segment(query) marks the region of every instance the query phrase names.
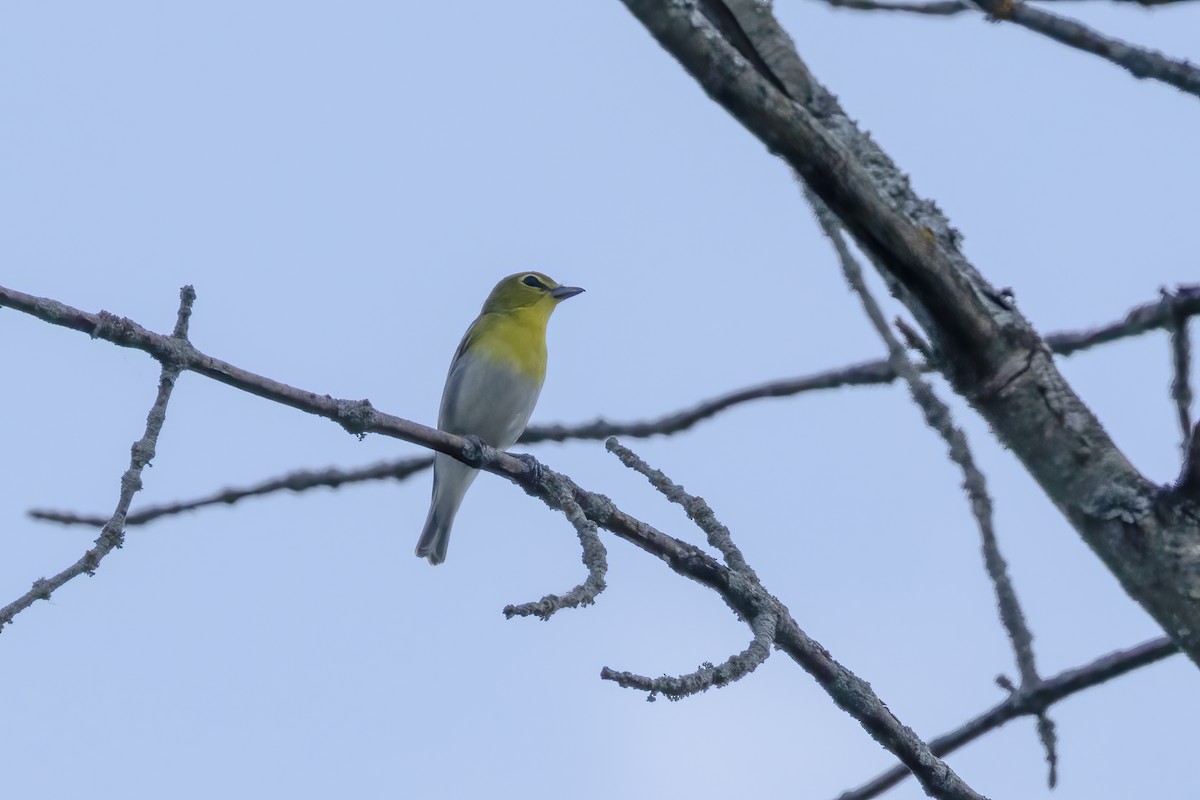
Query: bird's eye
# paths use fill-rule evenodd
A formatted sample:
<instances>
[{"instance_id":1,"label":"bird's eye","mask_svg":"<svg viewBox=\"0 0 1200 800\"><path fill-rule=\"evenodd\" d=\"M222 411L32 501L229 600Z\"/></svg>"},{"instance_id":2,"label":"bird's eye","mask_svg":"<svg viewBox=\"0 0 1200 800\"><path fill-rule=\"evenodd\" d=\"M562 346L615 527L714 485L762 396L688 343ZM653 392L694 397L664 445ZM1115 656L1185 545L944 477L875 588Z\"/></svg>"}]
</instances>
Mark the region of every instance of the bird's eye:
<instances>
[{"instance_id":1,"label":"bird's eye","mask_svg":"<svg viewBox=\"0 0 1200 800\"><path fill-rule=\"evenodd\" d=\"M545 290L549 288L544 284L534 275L526 275L521 282L528 286Z\"/></svg>"}]
</instances>

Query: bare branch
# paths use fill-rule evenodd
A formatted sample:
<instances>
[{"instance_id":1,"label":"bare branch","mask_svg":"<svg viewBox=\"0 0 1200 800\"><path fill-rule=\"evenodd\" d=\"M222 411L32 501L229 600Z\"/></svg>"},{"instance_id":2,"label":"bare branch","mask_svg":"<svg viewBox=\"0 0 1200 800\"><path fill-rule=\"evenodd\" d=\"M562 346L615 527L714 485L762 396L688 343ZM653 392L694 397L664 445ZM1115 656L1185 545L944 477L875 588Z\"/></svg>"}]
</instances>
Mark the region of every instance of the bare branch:
<instances>
[{"instance_id":1,"label":"bare branch","mask_svg":"<svg viewBox=\"0 0 1200 800\"><path fill-rule=\"evenodd\" d=\"M1075 49L1096 55L1126 70L1139 79L1152 79L1166 83L1193 95L1200 96L1200 69L1185 59L1172 58L1152 49L1131 44L1103 34L1077 21L1017 0L931 0L925 2L909 2L905 0L826 0L830 6L855 10L901 12L930 16L951 16L981 8L991 19L1009 21ZM1124 0L1144 5L1159 5L1182 0Z\"/></svg>"},{"instance_id":2,"label":"bare branch","mask_svg":"<svg viewBox=\"0 0 1200 800\"><path fill-rule=\"evenodd\" d=\"M1200 423L1197 423L1192 429L1189 441L1184 456L1180 474L1171 490L1176 496L1193 502L1200 501Z\"/></svg>"},{"instance_id":3,"label":"bare branch","mask_svg":"<svg viewBox=\"0 0 1200 800\"><path fill-rule=\"evenodd\" d=\"M1171 330L1178 314L1187 319L1200 313L1200 285L1179 285L1169 298L1159 296L1159 300L1134 307L1121 319L1093 329L1052 333L1043 338L1045 342L1055 354L1065 356L1100 345L1126 338L1137 336L1152 330Z\"/></svg>"},{"instance_id":4,"label":"bare branch","mask_svg":"<svg viewBox=\"0 0 1200 800\"><path fill-rule=\"evenodd\" d=\"M560 442L570 440L605 440L612 436L643 438L659 435L669 435L690 429L698 423L736 406L759 399L789 397L808 392L855 386L884 385L893 381L896 377L885 360L880 359L842 367L809 375L756 384L707 400L685 409L644 421L617 422L600 419L587 423L571 425L560 424L531 426L521 438L520 443L531 444L546 441ZM1200 302L1196 311L1200 314Z\"/></svg>"},{"instance_id":5,"label":"bare branch","mask_svg":"<svg viewBox=\"0 0 1200 800\"><path fill-rule=\"evenodd\" d=\"M774 64L790 39L773 17L769 4L744 0L728 0L756 18L756 30L770 33L760 52L789 89L785 96L718 34L693 0L623 0L625 5L711 96L790 166L839 218L924 330L952 387L984 417L1000 442L1015 454L1083 539L1120 582L1125 590L1175 639L1194 662L1200 665L1200 574L1200 524L1190 510L1136 470L1059 371L1041 337L1003 292L990 285L959 250L959 235L935 204L916 195L903 171L842 111L835 98L806 70L792 44L787 57L804 75L804 86L793 86Z\"/></svg>"},{"instance_id":6,"label":"bare branch","mask_svg":"<svg viewBox=\"0 0 1200 800\"><path fill-rule=\"evenodd\" d=\"M732 407L763 398L787 397L807 392L850 386L887 384L896 377L885 360L877 360L810 375L753 385L702 402L692 407L645 421L614 422L601 419L574 425L554 424L528 427L520 440L523 445L547 441L596 440L619 435L641 438L683 431ZM344 485L386 479L402 480L431 466L433 462L429 456L383 462L355 469L329 468L299 470L246 487L229 487L193 500L148 507L129 516L126 525L142 525L159 518L214 505L229 505L246 498L287 490L298 492L320 487L338 488ZM48 509L32 509L26 513L36 519L70 525L101 525L106 518Z\"/></svg>"},{"instance_id":7,"label":"bare branch","mask_svg":"<svg viewBox=\"0 0 1200 800\"><path fill-rule=\"evenodd\" d=\"M838 662L799 627L784 604L698 548L667 535L621 511L605 496L587 491L529 457L520 458L462 438L375 410L368 401L350 401L301 390L244 370L153 333L126 319L115 325L102 322L112 315L93 315L54 301L0 287L0 307L15 308L52 324L83 331L122 346L143 350L157 357L174 352L178 366L264 398L334 420L354 434L377 433L446 453L470 466L504 477L555 508L557 500L551 487L560 480L588 519L662 560L674 572L715 590L742 619L755 620L762 613L772 613L777 619L774 643L814 677L835 703L852 716L871 735L912 770L932 795L949 800L976 800L981 797L929 751L928 747L896 718L866 682Z\"/></svg>"},{"instance_id":8,"label":"bare branch","mask_svg":"<svg viewBox=\"0 0 1200 800\"><path fill-rule=\"evenodd\" d=\"M889 0L828 0L828 4L833 7L864 11L878 11L903 12L934 16L952 16L968 11L975 11L976 7L965 0L931 0L927 2L893 2Z\"/></svg>"},{"instance_id":9,"label":"bare branch","mask_svg":"<svg viewBox=\"0 0 1200 800\"><path fill-rule=\"evenodd\" d=\"M1036 728L1045 753L1048 766L1048 785L1051 790L1056 787L1058 774L1057 739L1055 724L1044 710L1037 714Z\"/></svg>"},{"instance_id":10,"label":"bare branch","mask_svg":"<svg viewBox=\"0 0 1200 800\"><path fill-rule=\"evenodd\" d=\"M271 494L281 491L303 492L320 487L337 488L349 484L388 479L402 480L431 466L434 461L431 457L421 456L379 463L355 469L328 468L320 470L299 470L243 488L231 487L193 500L147 507L128 516L126 526L141 525L160 518L215 505L230 505L246 498ZM27 512L31 518L70 525L92 525L103 524L103 519L93 515L84 515L45 509L33 509Z\"/></svg>"},{"instance_id":11,"label":"bare branch","mask_svg":"<svg viewBox=\"0 0 1200 800\"><path fill-rule=\"evenodd\" d=\"M690 494L660 471L651 467L633 451L621 445L615 437L610 437L606 442L606 448L617 456L625 466L645 476L655 488L670 501L683 507L688 516L707 536L709 543L722 554L727 566L757 583L758 578L732 539L730 532L717 518L705 501L701 498Z\"/></svg>"},{"instance_id":12,"label":"bare branch","mask_svg":"<svg viewBox=\"0 0 1200 800\"><path fill-rule=\"evenodd\" d=\"M886 346L890 364L908 385L913 399L929 425L947 444L949 458L962 470L964 487L979 530L986 571L994 588L1000 618L1013 648L1023 687L1036 685L1039 681L1032 644L1033 637L1008 573L1007 565L1000 551L993 524L993 508L983 475L976 465L964 432L954 422L948 406L939 398L908 358L903 347L891 330L863 278L861 269L842 236L841 225L820 199L805 188L805 195L812 207L820 226L834 247L847 282L859 298L869 319ZM1056 740L1052 721L1043 714L1039 716L1038 730L1050 768L1049 783L1052 788L1057 780Z\"/></svg>"},{"instance_id":13,"label":"bare branch","mask_svg":"<svg viewBox=\"0 0 1200 800\"><path fill-rule=\"evenodd\" d=\"M125 533L125 520L134 494L142 488L141 475L144 468L155 456L157 440L165 420L166 408L182 366L171 357L178 344L186 345L188 324L196 294L190 285L181 289L176 325L161 359L163 364L155 400L148 414L144 434L132 445L130 465L121 478L118 502L112 516L106 521L93 545L75 563L51 577L36 580L28 592L0 609L0 631L13 621L14 617L38 600L48 600L53 592L71 580L83 574L93 575L100 563L110 552L122 546ZM98 319L98 330L119 330L124 321L110 316Z\"/></svg>"},{"instance_id":14,"label":"bare branch","mask_svg":"<svg viewBox=\"0 0 1200 800\"><path fill-rule=\"evenodd\" d=\"M890 0L826 0L831 7L863 11L882 11L903 12L934 16L952 16L965 12L978 10L978 6L967 0L930 0L926 2L894 2ZM1148 7L1188 2L1193 0L1113 0L1118 3Z\"/></svg>"},{"instance_id":15,"label":"bare branch","mask_svg":"<svg viewBox=\"0 0 1200 800\"><path fill-rule=\"evenodd\" d=\"M1175 300L1176 294L1162 289L1163 300L1169 304L1171 311L1170 339L1172 352L1173 376L1171 387L1171 396L1176 405L1177 415L1181 430L1181 449L1187 455L1192 426L1190 409L1193 398L1190 382L1190 337L1188 329L1188 316L1175 310Z\"/></svg>"},{"instance_id":16,"label":"bare branch","mask_svg":"<svg viewBox=\"0 0 1200 800\"><path fill-rule=\"evenodd\" d=\"M637 689L648 693L647 700L653 702L659 693L671 700L676 700L736 681L752 672L769 657L771 644L776 634L777 618L771 612L764 612L751 622L754 636L749 646L742 652L732 656L719 666L706 663L693 673L679 676L663 676L655 679L605 667L601 671L601 679L615 681L620 687Z\"/></svg>"},{"instance_id":17,"label":"bare branch","mask_svg":"<svg viewBox=\"0 0 1200 800\"><path fill-rule=\"evenodd\" d=\"M562 482L554 482L553 489L564 513L577 532L582 548L582 560L588 571L586 580L563 595L547 595L538 601L506 606L503 610L504 615L510 619L515 616L536 616L545 621L562 608L574 608L593 604L598 596L606 587L605 576L607 569L606 549L600 539L596 524L588 518L573 497L568 486Z\"/></svg>"},{"instance_id":18,"label":"bare branch","mask_svg":"<svg viewBox=\"0 0 1200 800\"><path fill-rule=\"evenodd\" d=\"M1071 669L1042 680L1037 686L1024 688L1009 695L1007 699L955 729L930 741L931 750L941 758L1018 717L1043 714L1046 709L1065 698L1181 652L1178 646L1167 637L1161 637L1124 650L1116 651L1078 668ZM899 783L910 774L903 766L895 766L857 788L840 795L837 800L870 800Z\"/></svg>"},{"instance_id":19,"label":"bare branch","mask_svg":"<svg viewBox=\"0 0 1200 800\"><path fill-rule=\"evenodd\" d=\"M920 372L929 371L929 363L934 361L935 357L931 347L924 340L917 331L900 316L896 316L893 324L903 337L908 348L919 352L925 360L926 364L912 365ZM810 193L805 193L810 197Z\"/></svg>"},{"instance_id":20,"label":"bare branch","mask_svg":"<svg viewBox=\"0 0 1200 800\"><path fill-rule=\"evenodd\" d=\"M994 19L1010 21L1073 48L1099 56L1123 68L1139 79L1153 79L1173 86L1200 98L1200 69L1186 60L1172 58L1152 49L1133 45L1103 34L1075 20L1061 16L1018 0L973 0Z\"/></svg>"},{"instance_id":21,"label":"bare branch","mask_svg":"<svg viewBox=\"0 0 1200 800\"><path fill-rule=\"evenodd\" d=\"M601 672L601 678L614 681L623 687L639 689L649 693L648 700L653 701L659 693L676 700L736 681L749 674L769 656L771 643L775 637L780 615L770 608L778 602L766 592L757 576L733 541L729 530L721 524L705 501L687 492L662 472L651 467L633 451L620 444L614 436L606 440L606 447L627 467L646 477L654 488L670 501L683 507L688 516L706 535L710 544L722 553L727 565L740 580L756 611L753 616L739 615L750 624L755 636L747 649L731 657L718 667L706 662L695 672L678 677L666 676L654 679L627 672L618 672L606 667Z\"/></svg>"},{"instance_id":22,"label":"bare branch","mask_svg":"<svg viewBox=\"0 0 1200 800\"><path fill-rule=\"evenodd\" d=\"M622 422L599 419L586 423L530 426L519 441L524 444L555 441L606 439L612 435L639 438L680 433L728 409L760 399L790 397L809 392L856 386L888 385L898 377L885 358L804 376L755 384L650 420ZM320 487L338 488L344 485L384 479L404 479L433 465L430 457L414 457L349 469L332 467L296 471L246 487L230 487L193 500L147 507L128 516L126 526L145 524L158 518L214 505L231 505L242 499L286 490L298 492ZM1179 286L1171 295L1170 303L1163 299L1134 307L1122 319L1091 329L1051 333L1044 340L1056 354L1067 356L1098 346L1161 329L1172 329L1174 311L1187 320L1200 313L1200 286ZM103 525L107 517L35 508L27 513L33 518L65 524ZM897 324L915 348L916 334L904 323ZM916 365L921 372L929 371L927 364ZM919 349L928 352L928 345L921 341Z\"/></svg>"},{"instance_id":23,"label":"bare branch","mask_svg":"<svg viewBox=\"0 0 1200 800\"><path fill-rule=\"evenodd\" d=\"M736 594L744 599L741 604L727 601L742 618L750 621L755 633L755 640L746 651L727 660L720 668L706 663L698 671L678 677L665 676L656 679L604 667L601 678L616 681L620 685L649 692L651 701L658 692L675 699L735 680L764 660L769 651L762 642L767 625L775 628L775 643L780 644L782 635L792 628L797 643L810 655L816 652L828 659L828 652L796 627L794 620L778 600L768 593L747 565L746 572L728 571L738 582ZM796 650L780 645L823 685L828 678L836 680L839 692L830 694L838 705L852 715L879 741L895 753L889 738L897 732L893 725L896 720L886 706L876 703L870 686L852 673L838 668L834 675L812 669L819 664L800 657ZM608 446L626 465L648 477L653 485L668 498L682 505L709 533L711 541L733 561L744 561L729 539L728 533L702 501L687 494L682 488L627 449L610 439ZM921 760L904 762L931 796L939 798L981 798L945 764L930 758L923 743L908 728L901 728L905 752L914 747ZM842 701L848 696L857 699L851 705ZM872 698L864 705L856 701L863 697Z\"/></svg>"}]
</instances>

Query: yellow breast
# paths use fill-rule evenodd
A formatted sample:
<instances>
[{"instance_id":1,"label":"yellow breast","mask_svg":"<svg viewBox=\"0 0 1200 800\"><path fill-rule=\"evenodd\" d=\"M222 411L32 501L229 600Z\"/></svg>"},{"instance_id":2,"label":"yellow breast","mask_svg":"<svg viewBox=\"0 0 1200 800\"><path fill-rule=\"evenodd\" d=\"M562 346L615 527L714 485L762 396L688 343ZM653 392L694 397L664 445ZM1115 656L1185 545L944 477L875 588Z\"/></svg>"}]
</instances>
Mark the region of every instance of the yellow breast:
<instances>
[{"instance_id":1,"label":"yellow breast","mask_svg":"<svg viewBox=\"0 0 1200 800\"><path fill-rule=\"evenodd\" d=\"M534 306L503 313L491 313L481 316L472 327L464 344L473 354L501 362L520 374L541 385L544 381L547 362L546 331L549 314L543 309Z\"/></svg>"}]
</instances>

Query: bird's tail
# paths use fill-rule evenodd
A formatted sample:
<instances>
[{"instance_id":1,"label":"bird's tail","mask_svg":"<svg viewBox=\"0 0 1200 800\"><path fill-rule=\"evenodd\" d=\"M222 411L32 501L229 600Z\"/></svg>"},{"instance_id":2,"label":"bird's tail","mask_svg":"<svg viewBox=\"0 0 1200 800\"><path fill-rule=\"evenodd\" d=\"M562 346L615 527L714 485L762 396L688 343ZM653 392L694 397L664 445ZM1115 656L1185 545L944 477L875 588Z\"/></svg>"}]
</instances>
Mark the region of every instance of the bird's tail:
<instances>
[{"instance_id":1,"label":"bird's tail","mask_svg":"<svg viewBox=\"0 0 1200 800\"><path fill-rule=\"evenodd\" d=\"M417 556L427 558L431 565L441 564L446 557L452 524L466 491L477 474L476 470L444 454L437 454L435 458L433 491L429 513L415 551Z\"/></svg>"},{"instance_id":2,"label":"bird's tail","mask_svg":"<svg viewBox=\"0 0 1200 800\"><path fill-rule=\"evenodd\" d=\"M436 505L432 505L416 548L416 556L427 558L430 564L437 565L444 561L447 553L449 538L453 516L452 511L448 519L443 516Z\"/></svg>"}]
</instances>

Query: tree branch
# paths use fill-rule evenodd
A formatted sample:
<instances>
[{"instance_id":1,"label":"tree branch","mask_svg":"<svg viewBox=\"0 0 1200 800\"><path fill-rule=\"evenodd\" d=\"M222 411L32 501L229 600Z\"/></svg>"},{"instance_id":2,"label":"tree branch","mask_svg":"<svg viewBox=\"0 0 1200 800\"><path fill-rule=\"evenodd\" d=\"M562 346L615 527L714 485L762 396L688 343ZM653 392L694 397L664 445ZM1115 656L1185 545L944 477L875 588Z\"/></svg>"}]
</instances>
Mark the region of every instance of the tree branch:
<instances>
[{"instance_id":1,"label":"tree branch","mask_svg":"<svg viewBox=\"0 0 1200 800\"><path fill-rule=\"evenodd\" d=\"M671 700L679 700L691 695L704 692L710 688L724 686L751 673L769 657L771 644L776 634L777 617L770 613L763 613L752 622L753 638L746 649L730 657L718 667L707 662L694 672L678 676L662 676L658 678L651 678L626 671L616 671L606 666L601 669L600 677L604 680L613 681L623 688L631 688L649 693L646 700L653 703L659 693Z\"/></svg>"},{"instance_id":2,"label":"tree branch","mask_svg":"<svg viewBox=\"0 0 1200 800\"><path fill-rule=\"evenodd\" d=\"M1022 687L1037 685L1039 679L1033 648L1033 637L1015 591L994 530L992 501L987 491L985 478L976 465L964 432L954 422L948 406L939 398L908 358L902 346L889 327L878 304L866 286L860 266L847 246L836 218L820 200L805 190L820 226L834 247L848 284L860 299L868 318L885 344L892 367L907 383L913 400L921 411L928 426L940 436L947 446L949 459L963 472L963 482L981 537L981 545L986 571L993 586L1000 618L1013 649ZM1053 722L1044 713L1039 716L1039 733L1049 767L1049 785L1053 789L1057 778L1057 749Z\"/></svg>"},{"instance_id":3,"label":"tree branch","mask_svg":"<svg viewBox=\"0 0 1200 800\"><path fill-rule=\"evenodd\" d=\"M1162 293L1164 301L1171 305L1171 313L1170 338L1172 354L1173 376L1171 387L1171 396L1176 406L1177 417L1181 428L1181 449L1187 456L1192 426L1190 411L1193 396L1190 384L1190 374L1191 350L1187 316L1175 310L1174 306L1175 294L1164 289Z\"/></svg>"},{"instance_id":4,"label":"tree branch","mask_svg":"<svg viewBox=\"0 0 1200 800\"><path fill-rule=\"evenodd\" d=\"M0 307L10 307L54 324L82 331L124 347L142 350L157 358L172 357L178 369L193 371L255 395L336 421L354 436L376 433L411 442L452 456L474 467L506 478L561 512L553 486L562 486L591 521L659 558L674 572L715 590L742 619L752 621L768 611L777 619L773 642L816 680L836 704L854 718L872 736L914 772L930 794L944 800L977 800L982 797L971 789L910 730L897 719L866 682L838 662L800 628L783 603L693 545L667 535L619 510L607 497L584 490L568 478L541 465L531 457L519 457L376 410L368 401L349 401L298 389L247 371L149 331L131 321L102 312L95 316L56 301L0 287Z\"/></svg>"},{"instance_id":5,"label":"tree branch","mask_svg":"<svg viewBox=\"0 0 1200 800\"><path fill-rule=\"evenodd\" d=\"M803 376L755 384L649 420L620 422L600 419L585 423L529 426L520 440L521 444L606 439L611 436L639 438L682 432L728 409L760 399L789 397L809 392L846 387L887 385L897 377L886 358ZM243 499L286 490L300 492L319 487L338 488L343 485L385 479L402 480L431 466L432 457L418 456L347 469L333 467L299 470L245 487L229 487L192 500L147 507L128 516L126 526L141 525L159 518L214 505L231 505ZM1172 294L1169 302L1164 298L1134 307L1123 318L1094 328L1048 334L1044 340L1054 353L1066 356L1115 341L1162 329L1172 329L1175 311L1186 320L1200 313L1200 285L1179 286ZM32 509L27 514L36 519L71 525L103 526L107 517L46 509ZM920 364L917 369L928 372L928 366Z\"/></svg>"},{"instance_id":6,"label":"tree branch","mask_svg":"<svg viewBox=\"0 0 1200 800\"><path fill-rule=\"evenodd\" d=\"M800 87L784 81L796 102L778 91L723 39L691 0L622 0L630 10L716 101L802 176L811 190L836 213L925 331L954 390L969 401L1035 479L1127 591L1172 636L1195 663L1200 664L1200 527L1186 506L1136 471L1057 369L1049 349L1004 293L991 286L958 250L958 235L935 205L916 196L903 172L852 122L801 62L793 47L786 57L804 71L806 82ZM771 32L760 51L775 75L785 36L764 4L740 0L730 5L736 15L743 2L758 25L750 38L758 46L758 30Z\"/></svg>"},{"instance_id":7,"label":"tree branch","mask_svg":"<svg viewBox=\"0 0 1200 800\"><path fill-rule=\"evenodd\" d=\"M1168 297L1160 295L1159 301L1145 303L1132 309L1120 320L1111 322L1096 328L1083 331L1051 333L1043 339L1055 354L1065 356L1103 344L1139 335L1152 330L1172 330L1176 323L1177 316L1187 319L1200 313L1200 284L1179 285Z\"/></svg>"},{"instance_id":8,"label":"tree branch","mask_svg":"<svg viewBox=\"0 0 1200 800\"><path fill-rule=\"evenodd\" d=\"M14 617L38 600L48 600L53 592L71 580L83 574L92 575L105 557L124 543L126 517L134 494L142 488L141 475L144 468L155 456L157 440L165 421L166 407L182 367L173 356L187 344L188 324L196 294L191 286L184 286L180 293L180 303L175 327L171 337L158 337L164 340L160 360L163 364L155 400L148 414L144 434L132 445L130 465L121 478L118 502L112 516L106 521L93 545L75 563L48 579L42 578L35 581L28 592L0 609L0 631L13 621ZM95 321L98 336L112 323L113 318L102 316Z\"/></svg>"},{"instance_id":9,"label":"tree branch","mask_svg":"<svg viewBox=\"0 0 1200 800\"><path fill-rule=\"evenodd\" d=\"M557 481L553 486L556 499L576 531L582 547L582 560L588 571L586 580L563 595L547 595L538 601L507 606L502 610L507 619L516 616L536 616L546 622L556 612L565 608L575 608L591 605L606 587L607 555L595 523L586 516L571 494L569 485Z\"/></svg>"},{"instance_id":10,"label":"tree branch","mask_svg":"<svg viewBox=\"0 0 1200 800\"><path fill-rule=\"evenodd\" d=\"M752 569L735 543L728 528L721 523L703 499L689 493L659 470L651 467L634 452L611 437L606 442L606 448L627 467L646 477L653 487L671 502L681 506L689 518L706 534L709 544L721 553L727 566L756 598L757 615L749 620L754 636L749 646L741 652L730 657L718 667L706 662L697 670L686 675L651 678L624 671L619 672L604 666L601 672L601 679L614 681L624 688L635 688L649 693L648 700L653 701L659 693L676 700L736 681L750 674L770 656L770 644L775 638L780 616L773 608L776 602L763 588L756 572Z\"/></svg>"},{"instance_id":11,"label":"tree branch","mask_svg":"<svg viewBox=\"0 0 1200 800\"><path fill-rule=\"evenodd\" d=\"M1126 70L1139 79L1153 79L1173 86L1187 93L1200 96L1200 69L1185 59L1172 58L1152 49L1131 44L1103 34L1079 22L1018 0L928 0L924 2L912 2L905 0L825 0L830 6L855 10L901 12L930 16L952 16L969 11L982 10L993 20L1009 21L1075 49L1096 55ZM1145 6L1165 4L1184 0L1123 0Z\"/></svg>"},{"instance_id":12,"label":"tree branch","mask_svg":"<svg viewBox=\"0 0 1200 800\"><path fill-rule=\"evenodd\" d=\"M1153 79L1170 85L1200 98L1200 70L1185 59L1171 58L1155 50L1127 43L1113 37L1109 37L1075 20L1061 16L1018 0L975 0L973 1L995 20L1007 20L1073 48L1098 56L1126 70L1139 79Z\"/></svg>"},{"instance_id":13,"label":"tree branch","mask_svg":"<svg viewBox=\"0 0 1200 800\"><path fill-rule=\"evenodd\" d=\"M631 450L621 445L615 437L610 437L606 442L606 449L615 454L624 465L647 478L653 487L671 502L681 506L689 518L705 533L709 544L721 553L727 566L750 581L759 581L758 577L732 539L730 532L716 517L714 513L703 499L691 494L660 471L651 467Z\"/></svg>"},{"instance_id":14,"label":"tree branch","mask_svg":"<svg viewBox=\"0 0 1200 800\"><path fill-rule=\"evenodd\" d=\"M992 708L951 731L930 741L930 747L939 757L943 757L990 732L1021 716L1040 715L1050 706L1072 695L1166 658L1179 652L1178 646L1169 638L1161 637L1124 650L1116 651L1085 665L1042 680L1036 686L1023 688ZM909 773L903 766L895 766L855 789L839 795L838 800L871 800L902 781Z\"/></svg>"},{"instance_id":15,"label":"tree branch","mask_svg":"<svg viewBox=\"0 0 1200 800\"><path fill-rule=\"evenodd\" d=\"M895 2L891 0L825 0L832 7L863 11L893 11L935 16L951 16L970 11L977 11L980 7L968 0L928 0L928 2ZM1121 4L1150 7L1189 2L1193 0L1113 0Z\"/></svg>"},{"instance_id":16,"label":"tree branch","mask_svg":"<svg viewBox=\"0 0 1200 800\"><path fill-rule=\"evenodd\" d=\"M231 505L247 498L266 495L286 490L298 493L321 487L337 489L343 485L388 479L402 480L431 466L434 460L427 455L382 462L354 469L331 467L319 470L305 469L295 471L245 487L229 487L192 500L146 507L129 515L126 521L127 526L143 525L161 518L216 505ZM104 522L101 517L47 509L31 509L26 513L34 519L62 524L95 526Z\"/></svg>"},{"instance_id":17,"label":"tree branch","mask_svg":"<svg viewBox=\"0 0 1200 800\"><path fill-rule=\"evenodd\" d=\"M896 2L892 0L826 0L831 7L863 11L877 11L902 12L933 16L953 16L965 12L978 10L976 6L966 0L930 0L926 2Z\"/></svg>"},{"instance_id":18,"label":"tree branch","mask_svg":"<svg viewBox=\"0 0 1200 800\"><path fill-rule=\"evenodd\" d=\"M1200 502L1200 423L1197 423L1192 429L1188 443L1185 448L1180 474L1170 491L1184 501Z\"/></svg>"}]
</instances>

